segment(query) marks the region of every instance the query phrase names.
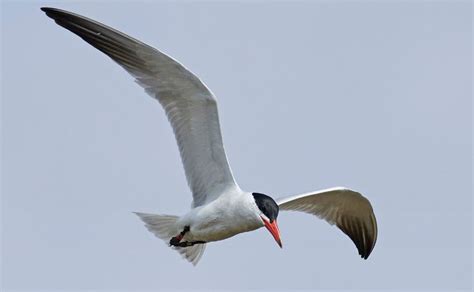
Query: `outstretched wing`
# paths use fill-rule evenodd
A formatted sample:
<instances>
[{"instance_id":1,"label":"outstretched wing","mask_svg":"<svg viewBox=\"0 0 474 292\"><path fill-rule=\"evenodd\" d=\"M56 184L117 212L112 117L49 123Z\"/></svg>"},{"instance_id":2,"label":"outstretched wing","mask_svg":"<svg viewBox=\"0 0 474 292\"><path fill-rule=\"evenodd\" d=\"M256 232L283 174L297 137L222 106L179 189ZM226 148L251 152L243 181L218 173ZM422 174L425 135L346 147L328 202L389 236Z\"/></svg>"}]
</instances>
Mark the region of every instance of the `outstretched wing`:
<instances>
[{"instance_id":1,"label":"outstretched wing","mask_svg":"<svg viewBox=\"0 0 474 292\"><path fill-rule=\"evenodd\" d=\"M359 193L345 188L332 188L328 189L289 197L278 200L278 204L281 210L300 211L318 216L320 218L325 220L332 225L334 224L346 234L349 236L356 246L362 258L367 259L375 245L377 237L377 225L375 215L369 201Z\"/></svg>"},{"instance_id":2,"label":"outstretched wing","mask_svg":"<svg viewBox=\"0 0 474 292\"><path fill-rule=\"evenodd\" d=\"M220 129L216 99L202 81L178 62L161 52L127 35L93 20L67 11L53 8L42 8L42 10L58 24L74 33L118 63L135 78L137 83L142 86L149 95L158 100L164 109L173 129L178 145L188 184L193 194L193 206L202 205L218 196L224 189L237 186L232 175L224 149Z\"/></svg>"}]
</instances>

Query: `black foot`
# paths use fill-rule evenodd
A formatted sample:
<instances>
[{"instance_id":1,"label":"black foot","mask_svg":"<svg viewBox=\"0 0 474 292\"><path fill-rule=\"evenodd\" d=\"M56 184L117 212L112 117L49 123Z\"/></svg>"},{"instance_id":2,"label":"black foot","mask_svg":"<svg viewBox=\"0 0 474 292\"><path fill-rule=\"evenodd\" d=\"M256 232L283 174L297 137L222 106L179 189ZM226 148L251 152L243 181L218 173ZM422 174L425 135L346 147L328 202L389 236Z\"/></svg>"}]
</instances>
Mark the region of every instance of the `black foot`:
<instances>
[{"instance_id":1,"label":"black foot","mask_svg":"<svg viewBox=\"0 0 474 292\"><path fill-rule=\"evenodd\" d=\"M172 239L171 237L170 243L169 241L170 246L179 246L180 242L181 239L177 237L173 237Z\"/></svg>"},{"instance_id":2,"label":"black foot","mask_svg":"<svg viewBox=\"0 0 474 292\"><path fill-rule=\"evenodd\" d=\"M207 242L204 241L195 241L191 242L180 242L176 245L173 246L184 247L188 247L192 246L196 244L203 244Z\"/></svg>"},{"instance_id":3,"label":"black foot","mask_svg":"<svg viewBox=\"0 0 474 292\"><path fill-rule=\"evenodd\" d=\"M171 238L169 243L171 247L172 246L182 246L179 244L181 244L180 242L183 238L186 233L190 230L190 228L189 226L185 226L182 232L180 232L180 234L176 236Z\"/></svg>"}]
</instances>

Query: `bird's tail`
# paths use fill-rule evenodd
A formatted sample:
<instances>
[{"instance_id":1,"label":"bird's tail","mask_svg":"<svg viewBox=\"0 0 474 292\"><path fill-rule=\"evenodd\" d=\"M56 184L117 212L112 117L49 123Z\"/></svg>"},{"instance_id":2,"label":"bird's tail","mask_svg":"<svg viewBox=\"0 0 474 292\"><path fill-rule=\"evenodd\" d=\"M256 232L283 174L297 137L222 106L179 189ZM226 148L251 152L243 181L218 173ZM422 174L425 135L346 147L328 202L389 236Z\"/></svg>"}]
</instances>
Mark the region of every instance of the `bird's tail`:
<instances>
[{"instance_id":1,"label":"bird's tail","mask_svg":"<svg viewBox=\"0 0 474 292\"><path fill-rule=\"evenodd\" d=\"M177 221L179 218L178 216L166 215L161 215L141 213L135 212L145 224L146 228L157 237L165 241L168 246L171 238L179 234L182 230L178 230ZM196 265L204 252L205 248L205 244L197 244L192 246L186 247L177 247L173 246L172 248L178 251L183 257L194 265Z\"/></svg>"}]
</instances>

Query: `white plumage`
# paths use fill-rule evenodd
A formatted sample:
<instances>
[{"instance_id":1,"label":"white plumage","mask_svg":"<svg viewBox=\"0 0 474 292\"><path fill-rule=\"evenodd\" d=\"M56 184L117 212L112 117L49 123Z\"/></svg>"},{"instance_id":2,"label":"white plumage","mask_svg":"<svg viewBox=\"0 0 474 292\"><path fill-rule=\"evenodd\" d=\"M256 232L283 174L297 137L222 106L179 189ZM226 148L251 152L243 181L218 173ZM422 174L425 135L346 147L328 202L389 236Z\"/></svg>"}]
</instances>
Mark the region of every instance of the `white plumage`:
<instances>
[{"instance_id":1,"label":"white plumage","mask_svg":"<svg viewBox=\"0 0 474 292\"><path fill-rule=\"evenodd\" d=\"M315 215L337 226L353 240L363 258L367 258L374 247L377 235L376 221L370 202L359 193L343 188L335 188L291 197L279 200L277 205L274 200L263 194L243 192L235 182L228 163L222 140L216 100L213 94L200 79L172 58L153 48L129 36L95 21L67 11L53 8L41 8L58 24L76 34L111 58L132 75L140 86L161 104L174 131L189 186L193 195L193 208L186 214L180 217L176 216L135 213L144 221L147 228L159 238L167 242L185 258L194 264L200 260L207 242L222 240L243 232L251 231L264 226L271 232L277 242L281 246L280 237L276 220L278 209L300 211Z\"/></svg>"}]
</instances>

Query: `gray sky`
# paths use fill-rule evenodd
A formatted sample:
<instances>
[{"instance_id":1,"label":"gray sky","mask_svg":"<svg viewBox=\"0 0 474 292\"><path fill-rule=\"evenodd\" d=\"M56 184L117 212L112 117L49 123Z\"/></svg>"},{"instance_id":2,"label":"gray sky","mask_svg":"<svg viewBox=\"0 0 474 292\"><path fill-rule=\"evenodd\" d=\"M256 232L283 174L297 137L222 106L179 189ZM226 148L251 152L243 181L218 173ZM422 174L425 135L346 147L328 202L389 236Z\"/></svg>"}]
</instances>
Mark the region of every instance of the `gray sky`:
<instances>
[{"instance_id":1,"label":"gray sky","mask_svg":"<svg viewBox=\"0 0 474 292\"><path fill-rule=\"evenodd\" d=\"M129 290L152 289L301 289L470 289L472 273L472 197L471 2L394 2L235 2L223 4L215 2L49 2L2 2L2 289L112 289ZM235 177L242 188L277 197L335 186L346 186L360 191L372 201L379 224L379 240L369 260L361 260L351 241L338 229L306 214L280 213L279 222L284 247L281 251L265 229L243 234L225 241L209 244L200 264L195 268L147 231L131 211L184 214L192 202L172 132L159 103L148 97L124 70L76 36L58 26L38 9L44 5L75 11L123 31L173 56L204 80L218 98L224 142Z\"/></svg>"}]
</instances>

